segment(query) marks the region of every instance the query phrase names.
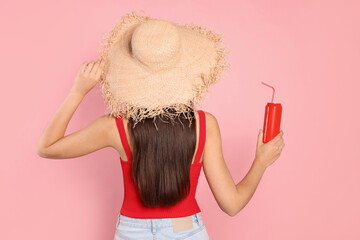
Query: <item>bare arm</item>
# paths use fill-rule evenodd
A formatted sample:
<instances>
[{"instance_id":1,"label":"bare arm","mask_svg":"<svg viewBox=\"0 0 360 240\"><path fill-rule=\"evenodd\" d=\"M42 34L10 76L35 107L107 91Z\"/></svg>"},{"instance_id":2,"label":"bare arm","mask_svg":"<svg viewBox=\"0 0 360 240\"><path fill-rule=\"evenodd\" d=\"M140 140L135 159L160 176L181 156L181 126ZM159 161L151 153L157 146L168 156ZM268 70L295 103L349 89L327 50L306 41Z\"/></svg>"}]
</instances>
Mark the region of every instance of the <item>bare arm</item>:
<instances>
[{"instance_id":1,"label":"bare arm","mask_svg":"<svg viewBox=\"0 0 360 240\"><path fill-rule=\"evenodd\" d=\"M238 204L235 204L235 211L232 216L234 216L244 208L250 200L255 192L260 181L266 169L266 167L258 162L259 161L254 161L250 169L246 175L236 186L238 198Z\"/></svg>"},{"instance_id":2,"label":"bare arm","mask_svg":"<svg viewBox=\"0 0 360 240\"><path fill-rule=\"evenodd\" d=\"M37 147L37 153L41 156L47 155L45 153L49 148L52 145L62 138L63 138L67 128L69 122L77 108L83 99L85 95L74 93L76 92L70 92L66 97L64 101L56 112L52 117L46 126L41 135L38 142Z\"/></svg>"},{"instance_id":3,"label":"bare arm","mask_svg":"<svg viewBox=\"0 0 360 240\"><path fill-rule=\"evenodd\" d=\"M229 171L224 159L222 149L222 144L219 126L217 120L211 113L205 112L206 118L206 139L204 149L204 153L203 167L204 173L211 190L220 208L224 212L231 216L235 212L237 200L237 190L233 179Z\"/></svg>"},{"instance_id":4,"label":"bare arm","mask_svg":"<svg viewBox=\"0 0 360 240\"><path fill-rule=\"evenodd\" d=\"M266 143L262 142L263 132L260 128L256 150L255 158L250 169L244 178L239 183L235 185L234 181L226 165L222 151L222 146L219 125L216 119L212 114L205 112L206 116L206 138L204 152L204 158L203 163L205 176L208 182L212 192L220 208L226 213L231 216L235 216L239 212L245 207L252 197L267 167L271 165L280 155L283 148L285 146L283 138L283 130L273 139Z\"/></svg>"},{"instance_id":5,"label":"bare arm","mask_svg":"<svg viewBox=\"0 0 360 240\"><path fill-rule=\"evenodd\" d=\"M85 128L81 130L64 137L68 124L77 108L87 93L98 82L103 64L91 62L90 64L83 63L71 90L60 107L52 117L42 133L37 144L37 152L39 156L47 158L70 158L80 156L110 145L109 135L107 129L108 123L113 122L107 115L103 116L94 121Z\"/></svg>"},{"instance_id":6,"label":"bare arm","mask_svg":"<svg viewBox=\"0 0 360 240\"><path fill-rule=\"evenodd\" d=\"M204 152L203 166L205 175L214 196L220 208L226 213L231 216L235 216L239 211L245 207L253 195L262 176L266 168L258 161L254 161L254 162L246 176L236 185L228 169L223 156L222 148L222 144L219 126L217 120L212 114L205 112L207 125L206 128L207 134Z\"/></svg>"}]
</instances>

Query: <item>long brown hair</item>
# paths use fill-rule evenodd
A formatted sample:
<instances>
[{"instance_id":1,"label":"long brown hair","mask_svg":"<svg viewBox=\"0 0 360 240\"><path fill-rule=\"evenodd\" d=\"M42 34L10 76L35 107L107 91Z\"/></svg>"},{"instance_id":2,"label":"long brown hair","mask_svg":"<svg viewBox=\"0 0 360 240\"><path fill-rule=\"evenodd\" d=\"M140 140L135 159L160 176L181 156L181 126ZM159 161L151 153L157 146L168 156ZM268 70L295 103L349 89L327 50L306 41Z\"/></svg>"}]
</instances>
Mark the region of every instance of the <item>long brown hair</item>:
<instances>
[{"instance_id":1,"label":"long brown hair","mask_svg":"<svg viewBox=\"0 0 360 240\"><path fill-rule=\"evenodd\" d=\"M130 137L130 141L133 147L131 173L133 179L137 187L141 199L144 205L150 207L161 206L163 207L172 206L183 199L189 194L190 188L190 169L196 146L196 128L193 111L191 111L191 118L187 119L181 115L174 120L164 119L160 117L150 118L145 119L134 126L133 119L129 118L128 125L128 130Z\"/></svg>"}]
</instances>

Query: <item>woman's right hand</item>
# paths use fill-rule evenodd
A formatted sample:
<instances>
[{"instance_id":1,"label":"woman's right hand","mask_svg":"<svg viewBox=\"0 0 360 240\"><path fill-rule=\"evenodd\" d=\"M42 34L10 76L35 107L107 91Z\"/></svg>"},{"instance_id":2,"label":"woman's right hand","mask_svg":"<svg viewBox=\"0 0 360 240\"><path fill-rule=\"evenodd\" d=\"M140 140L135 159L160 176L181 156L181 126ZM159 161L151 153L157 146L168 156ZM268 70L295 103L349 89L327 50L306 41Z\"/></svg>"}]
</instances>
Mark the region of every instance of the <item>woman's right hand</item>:
<instances>
[{"instance_id":1,"label":"woman's right hand","mask_svg":"<svg viewBox=\"0 0 360 240\"><path fill-rule=\"evenodd\" d=\"M283 138L283 131L279 131L281 132L275 137L271 140L266 143L263 143L263 131L261 128L258 135L255 160L267 168L269 166L277 159L278 159L281 153L284 146L285 146Z\"/></svg>"}]
</instances>

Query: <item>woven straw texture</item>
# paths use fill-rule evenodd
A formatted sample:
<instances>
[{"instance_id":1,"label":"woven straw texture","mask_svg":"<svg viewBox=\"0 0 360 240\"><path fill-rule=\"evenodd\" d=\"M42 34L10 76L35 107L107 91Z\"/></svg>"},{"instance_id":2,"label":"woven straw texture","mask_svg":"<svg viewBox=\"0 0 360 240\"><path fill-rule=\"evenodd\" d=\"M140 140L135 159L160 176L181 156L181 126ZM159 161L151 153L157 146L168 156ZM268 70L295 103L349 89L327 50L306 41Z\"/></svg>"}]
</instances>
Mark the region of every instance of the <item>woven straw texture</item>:
<instances>
[{"instance_id":1,"label":"woven straw texture","mask_svg":"<svg viewBox=\"0 0 360 240\"><path fill-rule=\"evenodd\" d=\"M206 93L212 93L208 88L219 81L223 71L230 67L230 63L225 58L231 51L222 46L222 35L196 25L185 24L181 25L168 21L152 18L144 14L139 14L133 11L121 17L121 21L114 25L111 31L104 36L102 44L99 50L99 58L105 62L104 70L101 75L100 82L101 93L105 101L107 108L112 116L116 117L120 116L133 119L135 124L146 118L153 118L160 117L166 119L173 120L181 114L187 119L191 119L194 114L190 114L190 111L196 111L207 97ZM162 24L149 24L154 20L160 20ZM151 35L155 30L159 32L155 37ZM162 29L151 29L155 25Z\"/></svg>"}]
</instances>

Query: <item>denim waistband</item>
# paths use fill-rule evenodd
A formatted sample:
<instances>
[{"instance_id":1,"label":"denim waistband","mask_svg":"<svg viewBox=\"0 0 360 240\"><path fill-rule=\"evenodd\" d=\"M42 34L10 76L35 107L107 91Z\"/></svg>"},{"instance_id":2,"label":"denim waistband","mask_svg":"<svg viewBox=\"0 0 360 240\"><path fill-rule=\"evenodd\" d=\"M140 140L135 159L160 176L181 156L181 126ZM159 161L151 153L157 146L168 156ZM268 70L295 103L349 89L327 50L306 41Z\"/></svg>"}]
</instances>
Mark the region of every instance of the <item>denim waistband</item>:
<instances>
[{"instance_id":1,"label":"denim waistband","mask_svg":"<svg viewBox=\"0 0 360 240\"><path fill-rule=\"evenodd\" d=\"M150 227L155 230L156 226L163 227L172 227L172 218L145 218L147 219L139 218L134 218L119 214L118 217L118 222L120 222L125 225L141 228L150 228ZM192 221L199 224L201 226L203 225L203 221L202 221L200 212L190 215L192 217Z\"/></svg>"}]
</instances>

